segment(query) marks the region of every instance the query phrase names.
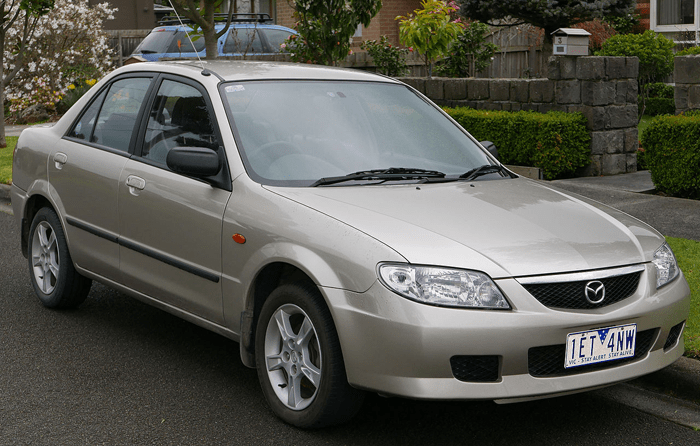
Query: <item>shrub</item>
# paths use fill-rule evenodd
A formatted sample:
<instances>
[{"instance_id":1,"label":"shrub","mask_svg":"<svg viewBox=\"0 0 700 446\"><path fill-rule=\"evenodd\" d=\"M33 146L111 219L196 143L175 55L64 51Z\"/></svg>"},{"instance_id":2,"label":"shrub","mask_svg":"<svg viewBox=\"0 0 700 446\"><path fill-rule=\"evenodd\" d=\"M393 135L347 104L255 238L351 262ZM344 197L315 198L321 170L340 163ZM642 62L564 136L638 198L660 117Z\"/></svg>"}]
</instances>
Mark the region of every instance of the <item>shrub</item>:
<instances>
[{"instance_id":1,"label":"shrub","mask_svg":"<svg viewBox=\"0 0 700 446\"><path fill-rule=\"evenodd\" d=\"M672 73L674 68L673 53L674 42L651 30L648 30L642 34L618 34L605 41L600 51L595 54L601 56L637 56L639 60L639 75L638 82L641 105L639 109L640 119L644 112L646 100L649 96L648 88L651 83L660 81L666 76Z\"/></svg>"},{"instance_id":2,"label":"shrub","mask_svg":"<svg viewBox=\"0 0 700 446\"><path fill-rule=\"evenodd\" d=\"M407 72L408 68L405 62L405 58L409 51L408 49L392 46L387 37L382 35L379 42L375 40L364 41L361 46L372 58L377 68L377 71L388 76L401 76Z\"/></svg>"},{"instance_id":3,"label":"shrub","mask_svg":"<svg viewBox=\"0 0 700 446\"><path fill-rule=\"evenodd\" d=\"M484 41L490 32L488 25L477 21L474 21L465 26L463 31L451 45L449 54L442 60L436 68L438 75L450 77L466 77L475 76L477 72L486 69L491 63L493 55L499 49L495 44Z\"/></svg>"},{"instance_id":4,"label":"shrub","mask_svg":"<svg viewBox=\"0 0 700 446\"><path fill-rule=\"evenodd\" d=\"M690 47L676 53L675 56L679 56L696 55L700 54L700 46L693 46L695 47Z\"/></svg>"},{"instance_id":5,"label":"shrub","mask_svg":"<svg viewBox=\"0 0 700 446\"><path fill-rule=\"evenodd\" d=\"M446 109L446 111L478 140L490 140L498 147L500 161L509 164L538 167L543 170L544 179L552 179L572 174L578 168L587 165L590 161L590 136L586 128L586 118L578 113L551 112L544 114L527 111L512 112L476 110L465 108Z\"/></svg>"},{"instance_id":6,"label":"shrub","mask_svg":"<svg viewBox=\"0 0 700 446\"><path fill-rule=\"evenodd\" d=\"M652 175L652 180L659 191L678 197L700 199L700 113L687 113L679 116L666 115L654 118L642 134L642 145L645 151L645 162Z\"/></svg>"},{"instance_id":7,"label":"shrub","mask_svg":"<svg viewBox=\"0 0 700 446\"><path fill-rule=\"evenodd\" d=\"M664 114L675 114L674 89L672 86L660 82L658 83L649 84L648 95L646 101L644 114L650 116L656 116ZM640 96L639 101L639 106L642 107L642 99Z\"/></svg>"}]
</instances>

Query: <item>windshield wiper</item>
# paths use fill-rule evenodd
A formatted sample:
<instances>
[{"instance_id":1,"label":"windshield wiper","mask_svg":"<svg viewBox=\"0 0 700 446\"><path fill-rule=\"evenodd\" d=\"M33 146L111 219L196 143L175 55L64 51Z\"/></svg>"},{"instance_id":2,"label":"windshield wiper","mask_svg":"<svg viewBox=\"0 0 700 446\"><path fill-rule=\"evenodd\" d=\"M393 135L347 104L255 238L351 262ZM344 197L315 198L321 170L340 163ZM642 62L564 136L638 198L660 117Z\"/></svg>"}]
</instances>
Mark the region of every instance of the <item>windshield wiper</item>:
<instances>
[{"instance_id":1,"label":"windshield wiper","mask_svg":"<svg viewBox=\"0 0 700 446\"><path fill-rule=\"evenodd\" d=\"M362 180L381 180L385 181L392 180L406 180L430 178L442 178L446 175L442 172L415 168L390 168L386 169L377 169L352 173L342 176L321 178L309 186L314 187L335 184L349 181Z\"/></svg>"},{"instance_id":2,"label":"windshield wiper","mask_svg":"<svg viewBox=\"0 0 700 446\"><path fill-rule=\"evenodd\" d=\"M464 179L462 180L469 181L481 176L489 174L501 172L506 174L511 177L513 177L511 173L501 165L499 164L496 165L486 164L470 170L463 174L459 176L459 179Z\"/></svg>"}]
</instances>

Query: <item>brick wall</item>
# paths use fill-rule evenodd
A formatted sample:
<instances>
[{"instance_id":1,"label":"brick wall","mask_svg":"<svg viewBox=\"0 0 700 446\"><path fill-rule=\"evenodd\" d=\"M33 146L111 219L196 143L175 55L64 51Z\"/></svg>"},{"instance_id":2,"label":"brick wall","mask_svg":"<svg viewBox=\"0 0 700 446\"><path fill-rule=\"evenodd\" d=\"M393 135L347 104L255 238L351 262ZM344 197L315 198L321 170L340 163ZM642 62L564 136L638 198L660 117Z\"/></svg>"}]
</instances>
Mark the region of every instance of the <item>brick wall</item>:
<instances>
[{"instance_id":1,"label":"brick wall","mask_svg":"<svg viewBox=\"0 0 700 446\"><path fill-rule=\"evenodd\" d=\"M420 91L438 104L451 107L466 106L477 109L514 111L521 110L531 110L544 113L550 111L579 112L586 116L591 137L591 163L577 174L585 176L610 175L636 171L636 156L638 148L637 113L637 82L639 63L637 57L583 57L558 56L549 58L548 79L491 79L403 78L402 80ZM697 91L700 95L700 84Z\"/></svg>"},{"instance_id":2,"label":"brick wall","mask_svg":"<svg viewBox=\"0 0 700 446\"><path fill-rule=\"evenodd\" d=\"M691 55L691 56L674 57L674 78L675 82L674 93L676 112L677 114L689 110L700 110L700 55Z\"/></svg>"}]
</instances>

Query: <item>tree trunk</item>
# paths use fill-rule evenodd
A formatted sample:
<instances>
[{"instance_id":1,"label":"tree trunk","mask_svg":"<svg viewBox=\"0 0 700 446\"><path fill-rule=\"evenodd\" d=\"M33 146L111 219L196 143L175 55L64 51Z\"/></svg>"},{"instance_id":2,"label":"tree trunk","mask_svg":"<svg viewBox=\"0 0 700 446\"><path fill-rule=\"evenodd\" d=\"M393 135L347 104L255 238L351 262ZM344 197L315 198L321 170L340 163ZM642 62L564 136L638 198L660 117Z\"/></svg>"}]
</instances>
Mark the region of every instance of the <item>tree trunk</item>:
<instances>
[{"instance_id":1,"label":"tree trunk","mask_svg":"<svg viewBox=\"0 0 700 446\"><path fill-rule=\"evenodd\" d=\"M204 40L205 38L206 58L208 60L213 60L218 58L218 40L216 34L216 30L212 24L211 28L203 29L202 28Z\"/></svg>"},{"instance_id":2,"label":"tree trunk","mask_svg":"<svg viewBox=\"0 0 700 446\"><path fill-rule=\"evenodd\" d=\"M4 61L4 50L5 36L4 27L0 27L0 148L4 148L7 147L5 127L4 100L5 102Z\"/></svg>"}]
</instances>

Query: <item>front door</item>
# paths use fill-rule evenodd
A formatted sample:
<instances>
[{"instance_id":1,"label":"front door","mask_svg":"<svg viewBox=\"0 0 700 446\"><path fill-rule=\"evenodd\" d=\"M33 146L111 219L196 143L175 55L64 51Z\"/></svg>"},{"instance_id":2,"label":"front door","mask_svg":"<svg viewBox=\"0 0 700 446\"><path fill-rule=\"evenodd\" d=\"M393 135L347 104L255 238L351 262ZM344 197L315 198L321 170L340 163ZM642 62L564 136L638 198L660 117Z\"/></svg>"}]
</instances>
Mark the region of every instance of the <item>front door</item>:
<instances>
[{"instance_id":1,"label":"front door","mask_svg":"<svg viewBox=\"0 0 700 446\"><path fill-rule=\"evenodd\" d=\"M209 100L203 89L195 84L170 78L161 80L149 111L146 127L143 132L143 143L137 155L126 162L119 181L120 264L124 284L146 295L215 323L223 324L221 272L222 217L231 192L200 180L187 177L169 170L166 161L168 151L175 147L207 147L220 151L223 166L225 161Z\"/></svg>"}]
</instances>

